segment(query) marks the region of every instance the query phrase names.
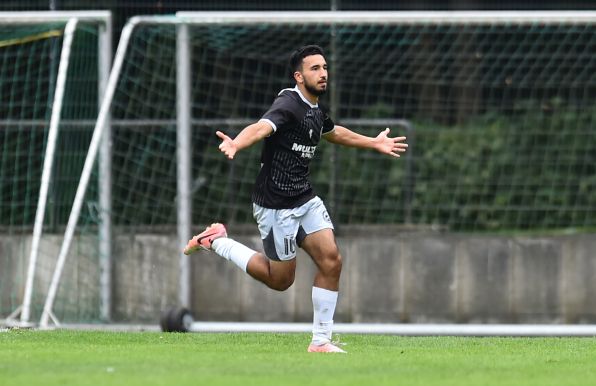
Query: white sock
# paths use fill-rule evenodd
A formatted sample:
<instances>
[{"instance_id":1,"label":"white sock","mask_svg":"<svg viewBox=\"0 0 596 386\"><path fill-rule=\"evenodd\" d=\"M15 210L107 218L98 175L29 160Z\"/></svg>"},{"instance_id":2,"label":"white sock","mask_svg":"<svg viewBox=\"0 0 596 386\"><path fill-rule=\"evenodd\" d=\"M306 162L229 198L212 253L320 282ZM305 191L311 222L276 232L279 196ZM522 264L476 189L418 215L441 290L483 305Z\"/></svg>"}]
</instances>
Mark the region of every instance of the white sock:
<instances>
[{"instance_id":1,"label":"white sock","mask_svg":"<svg viewBox=\"0 0 596 386\"><path fill-rule=\"evenodd\" d=\"M223 237L217 239L212 242L212 249L219 255L226 259L231 261L245 272L247 271L247 266L250 259L257 252L234 240L230 238Z\"/></svg>"},{"instance_id":2,"label":"white sock","mask_svg":"<svg viewBox=\"0 0 596 386\"><path fill-rule=\"evenodd\" d=\"M333 318L338 297L338 292L312 286L313 315L313 334L312 343L314 344L321 345L331 341L333 322Z\"/></svg>"}]
</instances>

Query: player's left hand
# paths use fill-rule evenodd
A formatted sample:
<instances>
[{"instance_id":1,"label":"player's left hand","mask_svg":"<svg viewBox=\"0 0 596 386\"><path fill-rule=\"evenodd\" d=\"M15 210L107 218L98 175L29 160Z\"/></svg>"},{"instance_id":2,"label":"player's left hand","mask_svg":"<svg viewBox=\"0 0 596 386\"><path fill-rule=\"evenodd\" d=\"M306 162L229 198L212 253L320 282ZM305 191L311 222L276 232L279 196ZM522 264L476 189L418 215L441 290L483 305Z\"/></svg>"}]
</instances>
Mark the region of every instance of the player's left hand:
<instances>
[{"instance_id":1,"label":"player's left hand","mask_svg":"<svg viewBox=\"0 0 596 386\"><path fill-rule=\"evenodd\" d=\"M408 143L405 143L406 137L402 136L392 138L388 137L390 131L389 127L384 130L375 138L375 143L374 147L379 153L390 155L394 157L400 157L400 153L405 152L408 147Z\"/></svg>"},{"instance_id":2,"label":"player's left hand","mask_svg":"<svg viewBox=\"0 0 596 386\"><path fill-rule=\"evenodd\" d=\"M222 140L221 144L219 146L220 151L226 155L228 159L232 160L238 150L237 147L232 139L221 131L216 131L216 135Z\"/></svg>"}]
</instances>

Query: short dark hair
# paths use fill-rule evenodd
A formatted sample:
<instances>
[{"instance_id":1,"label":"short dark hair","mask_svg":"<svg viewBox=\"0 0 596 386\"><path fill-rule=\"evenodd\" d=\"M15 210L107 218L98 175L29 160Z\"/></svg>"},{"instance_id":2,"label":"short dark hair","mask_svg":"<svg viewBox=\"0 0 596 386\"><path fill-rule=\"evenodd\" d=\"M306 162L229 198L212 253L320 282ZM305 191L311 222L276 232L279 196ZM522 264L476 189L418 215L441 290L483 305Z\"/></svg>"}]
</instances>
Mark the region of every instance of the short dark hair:
<instances>
[{"instance_id":1,"label":"short dark hair","mask_svg":"<svg viewBox=\"0 0 596 386\"><path fill-rule=\"evenodd\" d=\"M289 75L291 79L294 79L294 73L300 70L302 63L303 59L308 56L315 55L320 55L324 56L324 51L320 46L316 45L307 45L298 49L291 54L289 62Z\"/></svg>"}]
</instances>

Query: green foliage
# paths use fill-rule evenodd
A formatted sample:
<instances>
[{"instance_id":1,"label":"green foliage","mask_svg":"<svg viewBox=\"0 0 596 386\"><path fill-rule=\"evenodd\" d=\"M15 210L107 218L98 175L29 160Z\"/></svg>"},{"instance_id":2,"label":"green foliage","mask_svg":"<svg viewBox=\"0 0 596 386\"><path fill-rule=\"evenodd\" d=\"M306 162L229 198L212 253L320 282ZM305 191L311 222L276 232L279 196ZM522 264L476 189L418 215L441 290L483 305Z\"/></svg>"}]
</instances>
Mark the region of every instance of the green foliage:
<instances>
[{"instance_id":1,"label":"green foliage","mask_svg":"<svg viewBox=\"0 0 596 386\"><path fill-rule=\"evenodd\" d=\"M416 123L415 169L416 183L414 190L413 211L418 214L416 222L444 224L458 230L487 230L543 228L588 227L595 225L596 198L593 193L596 179L596 134L593 129L596 109L583 110L564 105L556 99L547 105L538 106L534 103L519 104L512 115L488 113L461 126L442 127L427 123Z\"/></svg>"}]
</instances>

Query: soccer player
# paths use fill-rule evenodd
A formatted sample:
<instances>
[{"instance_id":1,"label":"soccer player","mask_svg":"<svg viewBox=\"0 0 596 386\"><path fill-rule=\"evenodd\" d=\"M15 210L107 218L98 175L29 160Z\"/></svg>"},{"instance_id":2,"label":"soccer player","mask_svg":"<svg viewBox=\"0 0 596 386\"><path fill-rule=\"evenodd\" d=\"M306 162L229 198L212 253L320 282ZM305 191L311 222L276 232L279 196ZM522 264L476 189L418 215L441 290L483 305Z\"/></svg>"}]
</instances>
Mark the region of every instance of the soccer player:
<instances>
[{"instance_id":1,"label":"soccer player","mask_svg":"<svg viewBox=\"0 0 596 386\"><path fill-rule=\"evenodd\" d=\"M253 211L263 243L264 253L255 251L228 237L224 224L214 223L189 241L183 253L189 254L201 248L212 251L235 264L251 276L274 290L284 291L293 284L296 267L296 246L300 247L310 255L318 270L315 276L312 291L313 311L313 336L307 352L323 352L346 353L331 342L333 318L337 302L342 261L334 235L332 222L323 202L314 192L309 179L309 165L321 138L336 144L373 150L395 157L407 150L406 137L389 138L389 128L374 137L363 136L334 123L324 108L319 105L319 97L326 92L328 83L328 70L323 51L319 46L309 45L296 50L290 57L290 76L296 83L295 87L281 90L270 108L259 121L246 127L233 139L220 131L215 132L221 140L219 148L231 161L238 152L264 139L261 160L261 166L252 195Z\"/></svg>"}]
</instances>

